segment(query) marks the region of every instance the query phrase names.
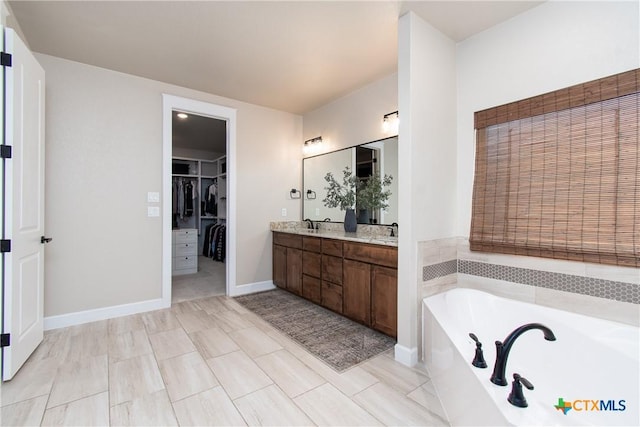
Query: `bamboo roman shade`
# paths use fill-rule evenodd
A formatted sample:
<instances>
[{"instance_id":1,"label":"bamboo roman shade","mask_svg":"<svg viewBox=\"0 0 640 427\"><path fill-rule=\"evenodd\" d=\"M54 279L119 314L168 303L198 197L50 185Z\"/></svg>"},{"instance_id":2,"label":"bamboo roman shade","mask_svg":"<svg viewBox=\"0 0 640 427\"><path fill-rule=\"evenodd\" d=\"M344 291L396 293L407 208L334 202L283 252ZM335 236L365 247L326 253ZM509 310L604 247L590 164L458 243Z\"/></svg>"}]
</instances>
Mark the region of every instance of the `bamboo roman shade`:
<instances>
[{"instance_id":1,"label":"bamboo roman shade","mask_svg":"<svg viewBox=\"0 0 640 427\"><path fill-rule=\"evenodd\" d=\"M640 83L640 69L627 72L475 113L476 145L476 159L470 244L471 250L546 257L640 267L640 141L639 137Z\"/></svg>"}]
</instances>

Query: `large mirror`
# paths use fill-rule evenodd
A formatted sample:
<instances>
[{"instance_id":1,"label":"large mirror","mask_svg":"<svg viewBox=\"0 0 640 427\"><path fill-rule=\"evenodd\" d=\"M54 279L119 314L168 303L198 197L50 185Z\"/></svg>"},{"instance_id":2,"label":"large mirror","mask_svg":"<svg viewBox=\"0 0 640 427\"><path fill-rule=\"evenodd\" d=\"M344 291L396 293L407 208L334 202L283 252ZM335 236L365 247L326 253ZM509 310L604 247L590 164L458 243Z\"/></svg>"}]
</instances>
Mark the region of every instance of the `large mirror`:
<instances>
[{"instance_id":1,"label":"large mirror","mask_svg":"<svg viewBox=\"0 0 640 427\"><path fill-rule=\"evenodd\" d=\"M344 168L349 167L360 179L366 179L376 171L380 176L389 175L393 178L391 184L388 188L391 194L388 200L388 208L356 213L359 223L388 225L398 221L398 140L396 136L340 150L303 159L303 219L309 218L314 221L344 222L345 213L338 208L327 208L323 202L326 196L325 187L328 185L324 178L329 171L341 183Z\"/></svg>"}]
</instances>

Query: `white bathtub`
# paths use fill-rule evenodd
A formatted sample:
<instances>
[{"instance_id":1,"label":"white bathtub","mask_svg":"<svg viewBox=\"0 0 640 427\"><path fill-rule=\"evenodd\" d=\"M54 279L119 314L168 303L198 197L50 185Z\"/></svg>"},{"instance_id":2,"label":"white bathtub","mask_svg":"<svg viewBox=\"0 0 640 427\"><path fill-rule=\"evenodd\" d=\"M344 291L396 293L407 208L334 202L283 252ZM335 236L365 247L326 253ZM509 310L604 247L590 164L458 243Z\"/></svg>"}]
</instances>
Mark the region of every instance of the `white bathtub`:
<instances>
[{"instance_id":1,"label":"white bathtub","mask_svg":"<svg viewBox=\"0 0 640 427\"><path fill-rule=\"evenodd\" d=\"M424 299L423 306L424 358L451 425L640 425L639 398L640 377L639 358L639 328L498 297L479 291L459 288ZM509 385L504 387L495 385L489 381L495 360L495 340L503 341L517 326L533 322L542 323L555 333L557 341L546 341L541 330L529 330L517 339L511 350L506 367L506 375ZM536 386L534 390L523 389L529 405L526 409L513 406L507 401L514 372L518 373ZM484 354L488 367L480 370L471 365L476 345L467 335L471 332L475 333L483 344ZM576 402L575 407L565 414L555 408L560 397L566 402L601 400L606 402L603 410L595 411L593 405L600 407L600 403ZM614 401L615 409L626 409L614 411L610 401Z\"/></svg>"}]
</instances>

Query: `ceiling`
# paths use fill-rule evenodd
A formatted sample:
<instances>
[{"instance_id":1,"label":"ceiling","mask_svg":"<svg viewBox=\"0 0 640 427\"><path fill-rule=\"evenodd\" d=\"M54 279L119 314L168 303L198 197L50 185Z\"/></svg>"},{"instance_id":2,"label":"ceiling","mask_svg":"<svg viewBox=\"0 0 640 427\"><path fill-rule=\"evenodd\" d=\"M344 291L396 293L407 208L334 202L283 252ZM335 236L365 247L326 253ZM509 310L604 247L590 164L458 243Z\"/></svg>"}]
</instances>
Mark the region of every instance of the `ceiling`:
<instances>
[{"instance_id":1,"label":"ceiling","mask_svg":"<svg viewBox=\"0 0 640 427\"><path fill-rule=\"evenodd\" d=\"M539 1L399 1L294 1L288 2L254 1L11 1L10 6L32 50L67 59L144 77L297 114L303 114L397 71L397 18L410 9L455 41L460 41L543 2Z\"/></svg>"},{"instance_id":2,"label":"ceiling","mask_svg":"<svg viewBox=\"0 0 640 427\"><path fill-rule=\"evenodd\" d=\"M179 147L222 154L226 154L226 121L204 116L189 113L186 118L178 118L178 111L174 110L172 116L172 143L173 147Z\"/></svg>"}]
</instances>

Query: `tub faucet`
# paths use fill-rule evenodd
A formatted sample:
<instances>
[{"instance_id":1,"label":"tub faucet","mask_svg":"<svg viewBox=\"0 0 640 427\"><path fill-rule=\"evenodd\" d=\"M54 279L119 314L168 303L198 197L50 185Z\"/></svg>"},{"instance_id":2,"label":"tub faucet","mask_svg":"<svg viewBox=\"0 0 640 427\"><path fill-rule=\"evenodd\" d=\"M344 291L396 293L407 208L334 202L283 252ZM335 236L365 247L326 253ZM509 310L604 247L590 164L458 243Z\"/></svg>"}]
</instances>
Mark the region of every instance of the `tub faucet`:
<instances>
[{"instance_id":1,"label":"tub faucet","mask_svg":"<svg viewBox=\"0 0 640 427\"><path fill-rule=\"evenodd\" d=\"M540 329L544 334L545 341L555 341L556 338L553 332L547 327L538 323L528 323L517 328L508 335L503 342L497 341L495 342L496 348L496 359L493 372L490 379L492 383L503 386L506 386L508 383L505 377L506 365L510 350L517 338L525 332L532 329Z\"/></svg>"}]
</instances>

